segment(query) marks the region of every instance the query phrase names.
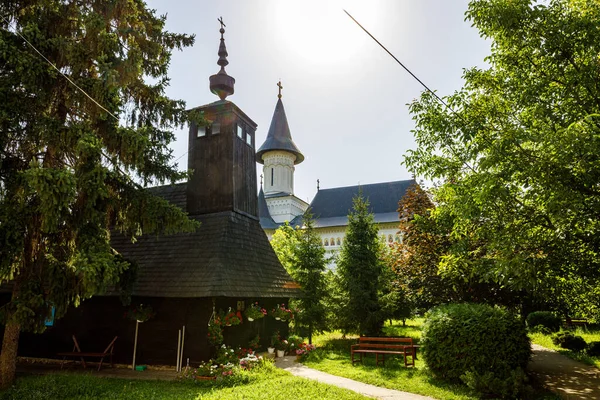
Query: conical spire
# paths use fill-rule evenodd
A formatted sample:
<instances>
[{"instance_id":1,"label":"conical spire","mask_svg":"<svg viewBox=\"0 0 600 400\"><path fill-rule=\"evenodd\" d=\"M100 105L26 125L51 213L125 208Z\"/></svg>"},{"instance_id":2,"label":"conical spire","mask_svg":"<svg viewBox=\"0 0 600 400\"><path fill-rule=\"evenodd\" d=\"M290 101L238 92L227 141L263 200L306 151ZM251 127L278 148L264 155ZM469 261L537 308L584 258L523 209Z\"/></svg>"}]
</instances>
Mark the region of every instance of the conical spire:
<instances>
[{"instance_id":1,"label":"conical spire","mask_svg":"<svg viewBox=\"0 0 600 400\"><path fill-rule=\"evenodd\" d=\"M265 152L276 150L287 151L293 153L296 157L294 164L300 164L304 159L304 157L293 141L291 135L287 119L281 98L281 82L278 82L279 92L278 99L266 140L256 153L257 157L257 162L263 163L262 157Z\"/></svg>"},{"instance_id":2,"label":"conical spire","mask_svg":"<svg viewBox=\"0 0 600 400\"><path fill-rule=\"evenodd\" d=\"M235 79L226 73L225 68L229 63L227 59L228 54L226 48L223 34L225 34L224 25L222 17L217 20L220 22L221 26L220 30L221 36L218 54L219 58L217 64L222 67L217 74L210 76L209 80L210 82L210 88L211 92L217 95L221 100L225 100L226 97L234 93L234 89Z\"/></svg>"}]
</instances>

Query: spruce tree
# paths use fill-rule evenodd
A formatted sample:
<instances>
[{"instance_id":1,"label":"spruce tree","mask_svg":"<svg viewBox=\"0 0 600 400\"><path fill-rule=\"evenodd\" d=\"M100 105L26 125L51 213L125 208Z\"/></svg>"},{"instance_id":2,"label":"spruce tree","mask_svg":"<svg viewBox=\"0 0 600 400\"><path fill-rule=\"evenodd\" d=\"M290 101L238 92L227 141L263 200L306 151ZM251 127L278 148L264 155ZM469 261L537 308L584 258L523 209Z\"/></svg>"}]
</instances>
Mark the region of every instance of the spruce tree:
<instances>
[{"instance_id":1,"label":"spruce tree","mask_svg":"<svg viewBox=\"0 0 600 400\"><path fill-rule=\"evenodd\" d=\"M383 269L380 253L380 243L378 237L378 229L374 221L373 214L369 212L369 203L360 192L353 200L353 209L348 217L349 223L338 261L338 274L342 290L347 296L346 306L342 311L340 317L343 321L342 325L346 327L349 331L356 330L362 335L370 335L379 334L383 325L383 314L379 297L381 288Z\"/></svg>"},{"instance_id":2,"label":"spruce tree","mask_svg":"<svg viewBox=\"0 0 600 400\"><path fill-rule=\"evenodd\" d=\"M142 0L83 0L76 2L40 0L4 2L0 7L0 169L0 283L10 283L13 297L2 309L4 332L0 362L0 378L3 387L9 386L14 380L19 335L22 330L41 332L52 307L56 309L56 317L62 316L70 306L114 286L128 265L110 246L111 228L133 237L147 233L170 233L193 230L197 226L180 209L150 194L142 185L175 181L187 177L174 166L168 145L174 139L173 128L182 125L187 118L184 102L166 97L167 72L172 50L193 45L193 37L164 31L165 17L156 15Z\"/></svg>"},{"instance_id":3,"label":"spruce tree","mask_svg":"<svg viewBox=\"0 0 600 400\"><path fill-rule=\"evenodd\" d=\"M293 278L302 286L303 297L297 300L298 305L302 311L299 315L297 323L301 326L307 328L309 343L312 343L312 339L313 333L321 331L325 328L326 309L324 300L326 295L326 279L324 274L326 265L325 250L322 245L320 237L314 229L314 218L309 209L303 216L303 225L302 230L298 231L298 241L295 247L295 264Z\"/></svg>"}]
</instances>

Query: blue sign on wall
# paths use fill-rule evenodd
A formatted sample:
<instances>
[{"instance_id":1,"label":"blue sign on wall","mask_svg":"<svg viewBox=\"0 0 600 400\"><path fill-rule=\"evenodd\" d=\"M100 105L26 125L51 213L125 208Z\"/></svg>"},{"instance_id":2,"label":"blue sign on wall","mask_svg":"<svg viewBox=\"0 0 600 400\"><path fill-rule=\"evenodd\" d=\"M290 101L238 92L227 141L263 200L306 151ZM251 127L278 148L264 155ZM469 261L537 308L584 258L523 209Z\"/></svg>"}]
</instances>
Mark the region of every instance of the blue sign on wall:
<instances>
[{"instance_id":1,"label":"blue sign on wall","mask_svg":"<svg viewBox=\"0 0 600 400\"><path fill-rule=\"evenodd\" d=\"M55 314L55 308L53 305L51 308L51 316L46 319L45 322L45 326L53 326L54 322Z\"/></svg>"}]
</instances>

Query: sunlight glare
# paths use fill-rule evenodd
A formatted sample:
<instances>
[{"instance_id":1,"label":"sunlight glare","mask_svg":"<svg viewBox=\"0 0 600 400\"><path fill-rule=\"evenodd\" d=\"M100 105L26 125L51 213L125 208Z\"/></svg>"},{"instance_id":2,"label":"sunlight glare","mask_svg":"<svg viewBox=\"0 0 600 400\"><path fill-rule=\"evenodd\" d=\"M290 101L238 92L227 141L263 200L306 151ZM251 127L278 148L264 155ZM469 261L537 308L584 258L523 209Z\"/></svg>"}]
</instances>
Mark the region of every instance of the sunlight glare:
<instances>
[{"instance_id":1,"label":"sunlight glare","mask_svg":"<svg viewBox=\"0 0 600 400\"><path fill-rule=\"evenodd\" d=\"M362 46L367 42L368 36L343 12L344 8L355 17L359 22L368 21L372 24L378 19L378 9L368 2L356 0L331 0L325 1L307 0L302 2L292 1L277 1L275 5L278 24L278 39L282 41L289 54L311 64L329 66L335 64L341 64L357 59Z\"/></svg>"}]
</instances>

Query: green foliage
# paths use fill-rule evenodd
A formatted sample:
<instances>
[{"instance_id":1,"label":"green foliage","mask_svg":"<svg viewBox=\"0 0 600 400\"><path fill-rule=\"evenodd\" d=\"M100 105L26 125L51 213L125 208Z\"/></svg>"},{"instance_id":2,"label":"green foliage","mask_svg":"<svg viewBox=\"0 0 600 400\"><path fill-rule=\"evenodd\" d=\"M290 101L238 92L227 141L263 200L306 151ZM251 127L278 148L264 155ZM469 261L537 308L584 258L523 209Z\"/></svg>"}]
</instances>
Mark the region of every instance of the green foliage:
<instances>
[{"instance_id":1,"label":"green foliage","mask_svg":"<svg viewBox=\"0 0 600 400\"><path fill-rule=\"evenodd\" d=\"M565 332L560 332L552 336L552 342L556 345L562 348L570 350L576 352L581 352L586 349L587 345L586 341L580 336L574 334L570 332L564 331Z\"/></svg>"},{"instance_id":2,"label":"green foliage","mask_svg":"<svg viewBox=\"0 0 600 400\"><path fill-rule=\"evenodd\" d=\"M560 330L562 319L554 313L549 311L537 311L529 314L526 319L527 326L530 330L534 330L538 327L542 327L546 328L549 332L557 332Z\"/></svg>"},{"instance_id":3,"label":"green foliage","mask_svg":"<svg viewBox=\"0 0 600 400\"><path fill-rule=\"evenodd\" d=\"M289 274L293 277L295 273L294 269L297 264L296 251L299 241L299 231L295 229L286 222L275 231L270 242L279 260Z\"/></svg>"},{"instance_id":4,"label":"green foliage","mask_svg":"<svg viewBox=\"0 0 600 400\"><path fill-rule=\"evenodd\" d=\"M594 357L600 357L600 341L593 341L595 342L591 342L587 345L586 352L589 356Z\"/></svg>"},{"instance_id":5,"label":"green foliage","mask_svg":"<svg viewBox=\"0 0 600 400\"><path fill-rule=\"evenodd\" d=\"M525 327L516 316L505 310L486 305L465 303L440 306L431 310L423 328L421 341L423 358L432 372L439 378L454 382L462 380L474 390L482 390L481 395L496 395L512 399L524 390L524 372L531 353L530 344Z\"/></svg>"},{"instance_id":6,"label":"green foliage","mask_svg":"<svg viewBox=\"0 0 600 400\"><path fill-rule=\"evenodd\" d=\"M595 1L472 0L466 18L491 44L491 54L486 60L489 67L465 69L463 88L443 98L453 111L438 103L432 94L426 92L409 106L416 124L414 132L417 148L406 155L405 163L413 173L440 184L435 191L436 213L441 217L448 216L452 246L443 257L442 271L465 276L476 276L482 281L526 291L530 296L558 303L555 309L572 313L574 307L587 309L586 314L598 311L598 297L586 295L599 287L600 256L600 198L597 185L600 172L600 87L597 83L600 77L597 46L600 41L600 4Z\"/></svg>"},{"instance_id":7,"label":"green foliage","mask_svg":"<svg viewBox=\"0 0 600 400\"><path fill-rule=\"evenodd\" d=\"M380 300L384 268L381 259L382 244L378 238L378 229L369 210L369 203L360 192L353 200L353 208L348 217L349 221L345 239L339 254L337 273L342 293L348 298L338 316L342 319L344 326L348 331L368 335L375 335L381 332L384 317Z\"/></svg>"},{"instance_id":8,"label":"green foliage","mask_svg":"<svg viewBox=\"0 0 600 400\"><path fill-rule=\"evenodd\" d=\"M297 327L306 328L309 343L312 343L312 337L314 333L323 331L326 326L326 317L325 298L327 294L326 279L324 274L326 265L325 252L319 234L315 231L313 215L309 209L303 216L303 228L297 232L297 243L294 249L293 278L302 288L303 297L293 301L293 306L301 311L297 313L295 322Z\"/></svg>"},{"instance_id":9,"label":"green foliage","mask_svg":"<svg viewBox=\"0 0 600 400\"><path fill-rule=\"evenodd\" d=\"M172 51L193 45L194 37L165 31L165 17L157 15L142 2L121 0L67 2L56 0L4 2L0 9L4 19L0 20L0 98L5 99L0 105L0 283L12 281L13 298L3 309L7 332L14 337L21 330L40 332L45 329L43 322L51 305L56 308L56 317L60 318L70 306L115 286L123 278L125 287L130 285L131 276L125 276L128 265L110 246L111 229L133 239L141 234L192 231L198 227L182 210L155 196L129 176L134 175L144 186L156 183L173 182L188 177L173 164L169 145L174 139L173 131L187 120L184 101L170 99L164 94L169 82L167 73ZM19 34L23 37L88 94L79 91L36 53ZM2 363L3 384L9 383L13 360L3 352ZM87 94L103 106L98 106Z\"/></svg>"}]
</instances>

